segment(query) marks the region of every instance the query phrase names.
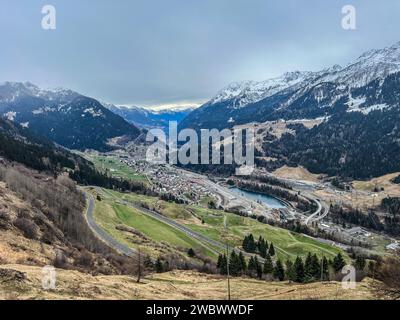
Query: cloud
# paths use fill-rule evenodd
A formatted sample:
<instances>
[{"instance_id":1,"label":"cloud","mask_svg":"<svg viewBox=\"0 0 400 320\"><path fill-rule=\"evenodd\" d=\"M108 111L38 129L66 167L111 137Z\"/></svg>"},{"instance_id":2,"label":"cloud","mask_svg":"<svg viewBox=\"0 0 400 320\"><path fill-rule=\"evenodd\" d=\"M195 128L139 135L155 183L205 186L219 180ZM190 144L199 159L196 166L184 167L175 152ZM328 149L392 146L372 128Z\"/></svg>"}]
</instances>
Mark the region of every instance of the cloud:
<instances>
[{"instance_id":1,"label":"cloud","mask_svg":"<svg viewBox=\"0 0 400 320\"><path fill-rule=\"evenodd\" d=\"M317 70L337 63L344 65L368 49L384 47L398 41L400 1L386 0L383 5L375 1L352 0L352 4L357 8L357 31L344 31L341 27L341 7L347 3L341 0L326 1L314 0L279 0L269 1L221 0L183 1L177 0L123 1L113 2L105 0L93 1L89 0L51 1L57 10L57 30L45 31L40 28L42 1L34 0L22 4L16 1L4 0L0 14L0 29L3 45L0 55L1 80L22 81L28 80L43 86L64 86L114 104L155 105L207 100L223 87L231 82L245 80L261 80L292 70Z\"/></svg>"}]
</instances>

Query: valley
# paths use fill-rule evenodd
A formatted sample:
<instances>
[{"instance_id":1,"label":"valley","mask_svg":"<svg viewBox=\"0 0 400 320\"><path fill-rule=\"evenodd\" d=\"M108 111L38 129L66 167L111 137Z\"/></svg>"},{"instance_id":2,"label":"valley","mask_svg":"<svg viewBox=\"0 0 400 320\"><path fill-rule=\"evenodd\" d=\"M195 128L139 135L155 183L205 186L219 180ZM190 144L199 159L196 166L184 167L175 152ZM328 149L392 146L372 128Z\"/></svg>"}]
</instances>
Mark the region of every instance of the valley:
<instances>
[{"instance_id":1,"label":"valley","mask_svg":"<svg viewBox=\"0 0 400 320\"><path fill-rule=\"evenodd\" d=\"M400 131L399 124L400 42L392 46L367 52L344 67L336 66L313 72L292 71L271 79L230 84L197 109L167 110L157 111L102 102L69 89L43 89L29 82L4 82L0 88L0 299L226 299L226 279L232 280L233 299L374 299L383 290L385 299L399 286L394 278L399 270L400 230ZM151 162L146 155L149 145L145 138L149 129L167 130L170 120L179 122L179 129L194 129L193 134L205 129L253 129L256 137L240 147L242 153L248 144L254 142L256 163L249 174L238 174L239 164L163 164ZM54 267L58 277L56 289L46 290L40 287L40 270L46 266ZM344 266L353 269L357 287L355 291L341 290ZM205 141L221 155L225 140Z\"/></svg>"}]
</instances>

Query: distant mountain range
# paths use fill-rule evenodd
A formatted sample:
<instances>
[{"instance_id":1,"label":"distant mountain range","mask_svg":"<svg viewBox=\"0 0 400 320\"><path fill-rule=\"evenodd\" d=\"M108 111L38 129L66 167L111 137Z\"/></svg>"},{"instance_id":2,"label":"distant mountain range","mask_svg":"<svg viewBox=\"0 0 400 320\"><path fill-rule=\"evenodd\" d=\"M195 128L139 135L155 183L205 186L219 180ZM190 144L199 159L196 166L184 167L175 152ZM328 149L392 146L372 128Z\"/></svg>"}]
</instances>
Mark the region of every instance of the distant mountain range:
<instances>
[{"instance_id":1,"label":"distant mountain range","mask_svg":"<svg viewBox=\"0 0 400 320\"><path fill-rule=\"evenodd\" d=\"M130 107L124 106L117 106L110 104L104 104L108 109L124 118L127 121L139 127L148 129L151 128L158 128L167 129L169 121L175 121L179 123L191 112L195 109L193 107L170 109L157 110L147 109L139 107L134 106Z\"/></svg>"},{"instance_id":2,"label":"distant mountain range","mask_svg":"<svg viewBox=\"0 0 400 320\"><path fill-rule=\"evenodd\" d=\"M44 90L31 83L6 82L0 85L0 115L9 120L18 123L22 126L28 128L34 133L45 137L67 148L83 150L88 148L103 151L111 149L107 142L113 138L123 136L134 138L140 134L140 130L106 108L98 101L73 91L64 89Z\"/></svg>"},{"instance_id":3,"label":"distant mountain range","mask_svg":"<svg viewBox=\"0 0 400 320\"><path fill-rule=\"evenodd\" d=\"M280 137L270 137L262 143L262 151L258 153L258 165L272 170L285 164L292 166L302 165L312 172L364 179L389 173L400 171L400 42L386 48L369 51L363 54L355 61L344 67L336 66L316 72L290 72L276 78L260 82L253 81L231 84L202 106L191 113L180 123L180 128L193 128L198 130L202 128L231 128L235 125L280 120L321 119L322 123L308 130L302 125L288 125L293 133L287 133Z\"/></svg>"},{"instance_id":4,"label":"distant mountain range","mask_svg":"<svg viewBox=\"0 0 400 320\"><path fill-rule=\"evenodd\" d=\"M388 84L387 77L400 71L400 42L390 47L366 52L355 61L343 67L337 65L317 72L288 72L279 77L260 82L250 81L239 83L234 83L222 90L213 98L202 106L191 113L181 124L181 128L225 128L240 124L252 122L263 122L268 120L313 118L333 115L340 111L353 112L357 111L366 114L374 110L390 109L398 103L391 93L386 91Z\"/></svg>"}]
</instances>

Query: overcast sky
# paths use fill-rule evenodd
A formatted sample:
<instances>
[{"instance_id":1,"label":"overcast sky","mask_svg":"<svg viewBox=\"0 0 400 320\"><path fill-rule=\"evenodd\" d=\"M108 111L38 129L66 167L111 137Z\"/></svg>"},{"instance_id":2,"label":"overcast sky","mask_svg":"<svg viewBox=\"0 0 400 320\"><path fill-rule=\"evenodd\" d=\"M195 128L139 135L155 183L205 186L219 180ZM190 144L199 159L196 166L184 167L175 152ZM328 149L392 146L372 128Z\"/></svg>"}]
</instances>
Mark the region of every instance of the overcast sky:
<instances>
[{"instance_id":1,"label":"overcast sky","mask_svg":"<svg viewBox=\"0 0 400 320\"><path fill-rule=\"evenodd\" d=\"M66 87L107 102L145 106L164 104L178 104L205 101L231 82L246 80L261 80L294 70L318 70L336 64L346 64L366 50L388 46L400 40L400 0L328 0L139 0L62 0L0 0L0 81L30 81L43 87ZM42 6L47 4L54 5L57 11L57 30L47 32L41 28ZM346 31L341 28L342 7L347 4L353 4L357 10L357 31Z\"/></svg>"}]
</instances>

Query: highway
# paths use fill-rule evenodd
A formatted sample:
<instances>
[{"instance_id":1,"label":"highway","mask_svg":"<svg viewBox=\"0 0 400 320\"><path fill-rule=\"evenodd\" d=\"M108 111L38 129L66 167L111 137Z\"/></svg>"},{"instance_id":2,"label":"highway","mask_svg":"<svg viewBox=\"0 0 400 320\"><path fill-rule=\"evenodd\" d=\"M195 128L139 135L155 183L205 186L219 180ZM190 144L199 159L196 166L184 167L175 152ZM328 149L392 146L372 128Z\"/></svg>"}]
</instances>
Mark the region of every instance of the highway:
<instances>
[{"instance_id":1,"label":"highway","mask_svg":"<svg viewBox=\"0 0 400 320\"><path fill-rule=\"evenodd\" d=\"M198 241L208 249L216 254L225 253L226 251L226 245L213 239L209 238L190 229L185 226L178 223L174 220L151 210L147 209L124 200L122 200L111 194L99 187L92 187L100 194L106 197L112 197L116 202L135 209L146 215L151 217L176 229L184 233L188 236ZM131 256L136 253L136 251L119 242L113 238L97 224L93 218L94 201L93 196L85 192L86 196L89 197L89 206L87 212L87 220L90 227L98 236L102 240L118 251L126 255ZM231 248L237 253L242 252L243 255L249 257L253 256L256 254L251 254L237 248ZM265 262L262 257L258 256L259 262ZM210 247L211 244L214 248Z\"/></svg>"},{"instance_id":2,"label":"highway","mask_svg":"<svg viewBox=\"0 0 400 320\"><path fill-rule=\"evenodd\" d=\"M321 202L321 200L317 199L314 197L310 195L307 195L307 198L312 201L314 201L317 205L318 207L316 211L312 214L307 217L305 221L305 225L307 225L311 222L319 221L326 217L327 216L329 212L329 208L327 204L325 202Z\"/></svg>"},{"instance_id":3,"label":"highway","mask_svg":"<svg viewBox=\"0 0 400 320\"><path fill-rule=\"evenodd\" d=\"M130 257L134 257L137 253L136 251L121 243L112 237L103 229L95 222L93 214L94 212L94 200L92 195L86 192L83 192L88 200L88 206L86 214L86 220L90 228L95 235L104 242L110 247L119 252Z\"/></svg>"}]
</instances>

